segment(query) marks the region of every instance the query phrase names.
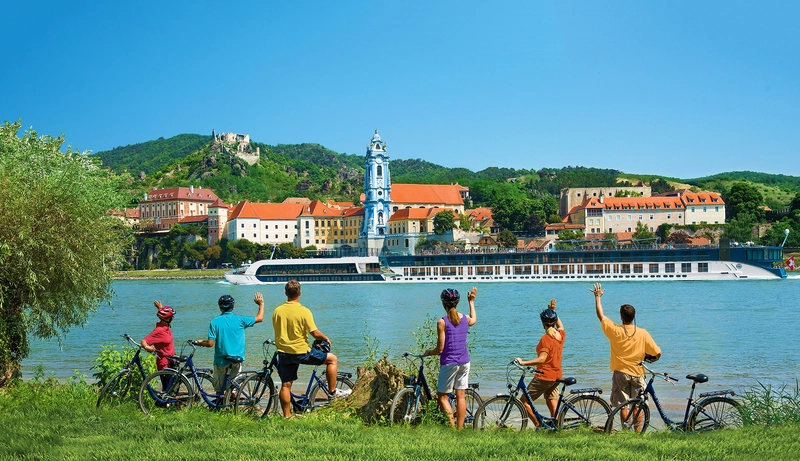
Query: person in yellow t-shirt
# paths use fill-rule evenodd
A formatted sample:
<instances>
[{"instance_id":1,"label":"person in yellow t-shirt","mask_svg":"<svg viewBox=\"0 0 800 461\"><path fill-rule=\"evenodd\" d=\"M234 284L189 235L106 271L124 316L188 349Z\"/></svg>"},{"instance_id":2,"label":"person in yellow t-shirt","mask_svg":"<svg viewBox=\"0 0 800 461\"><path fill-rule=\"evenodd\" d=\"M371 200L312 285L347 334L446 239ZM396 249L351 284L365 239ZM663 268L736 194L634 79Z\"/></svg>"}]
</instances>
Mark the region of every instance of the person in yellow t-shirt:
<instances>
[{"instance_id":1,"label":"person in yellow t-shirt","mask_svg":"<svg viewBox=\"0 0 800 461\"><path fill-rule=\"evenodd\" d=\"M274 309L272 319L275 341L278 352L278 361L277 370L282 383L279 393L279 398L284 416L288 418L291 416L291 388L293 383L297 378L297 372L300 364L313 365L326 365L326 370L329 389L336 390L331 393L336 399L349 395L351 391L343 389L336 389L336 383L338 368L338 358L330 352L330 339L316 327L313 316L310 310L298 302L301 294L300 283L295 280L290 280L285 286L286 302ZM325 351L317 348L310 348L308 342L308 334L316 340L326 342Z\"/></svg>"},{"instance_id":2,"label":"person in yellow t-shirt","mask_svg":"<svg viewBox=\"0 0 800 461\"><path fill-rule=\"evenodd\" d=\"M620 308L621 325L617 325L610 319L604 315L601 300L604 291L598 282L591 289L595 296L596 314L601 323L601 327L610 344L610 368L613 372L610 402L614 408L626 400L637 396L640 390L644 390L646 385L645 370L640 364L646 358L650 361L655 361L659 359L662 352L649 333L645 329L637 327L635 320L635 310L633 306L628 304L623 304Z\"/></svg>"}]
</instances>

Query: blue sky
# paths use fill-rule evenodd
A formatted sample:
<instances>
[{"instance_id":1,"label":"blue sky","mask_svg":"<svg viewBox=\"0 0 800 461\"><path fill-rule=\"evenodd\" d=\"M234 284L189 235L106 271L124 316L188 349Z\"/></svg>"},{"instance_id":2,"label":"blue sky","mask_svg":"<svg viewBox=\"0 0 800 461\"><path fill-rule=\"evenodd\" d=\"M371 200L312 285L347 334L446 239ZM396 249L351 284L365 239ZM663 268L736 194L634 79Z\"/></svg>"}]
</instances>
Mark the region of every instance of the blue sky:
<instances>
[{"instance_id":1,"label":"blue sky","mask_svg":"<svg viewBox=\"0 0 800 461\"><path fill-rule=\"evenodd\" d=\"M63 134L75 149L97 151L184 133L238 132L267 144L312 142L342 153L361 154L376 127L387 142L391 159L421 158L441 165L479 170L492 166L533 169L578 165L687 178L737 170L800 175L800 36L797 32L800 2L589 1L277 2L64 2L31 0L4 4L0 32L4 46L0 88L0 118L53 135Z\"/></svg>"}]
</instances>

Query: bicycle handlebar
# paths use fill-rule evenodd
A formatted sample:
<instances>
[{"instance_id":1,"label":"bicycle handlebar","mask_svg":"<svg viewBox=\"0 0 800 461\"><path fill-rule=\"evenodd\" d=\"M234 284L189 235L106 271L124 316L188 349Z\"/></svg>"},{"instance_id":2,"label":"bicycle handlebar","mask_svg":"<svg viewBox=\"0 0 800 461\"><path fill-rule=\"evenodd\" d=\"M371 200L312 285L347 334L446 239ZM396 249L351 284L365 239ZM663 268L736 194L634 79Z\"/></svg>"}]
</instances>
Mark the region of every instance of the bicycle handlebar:
<instances>
[{"instance_id":1,"label":"bicycle handlebar","mask_svg":"<svg viewBox=\"0 0 800 461\"><path fill-rule=\"evenodd\" d=\"M406 358L409 357L413 357L417 358L424 359L424 356L420 354L415 354L408 352L406 352L402 354L402 357Z\"/></svg>"},{"instance_id":2,"label":"bicycle handlebar","mask_svg":"<svg viewBox=\"0 0 800 461\"><path fill-rule=\"evenodd\" d=\"M517 368L531 373L538 374L543 374L544 372L535 368L536 367L529 366L525 366L521 365L514 360L509 363L509 365L513 365Z\"/></svg>"},{"instance_id":3,"label":"bicycle handlebar","mask_svg":"<svg viewBox=\"0 0 800 461\"><path fill-rule=\"evenodd\" d=\"M668 375L668 373L660 372L656 372L649 368L645 363L645 361L643 361L639 363L642 366L650 373L655 376L659 376L660 377L666 381L679 382L679 379L676 378Z\"/></svg>"}]
</instances>

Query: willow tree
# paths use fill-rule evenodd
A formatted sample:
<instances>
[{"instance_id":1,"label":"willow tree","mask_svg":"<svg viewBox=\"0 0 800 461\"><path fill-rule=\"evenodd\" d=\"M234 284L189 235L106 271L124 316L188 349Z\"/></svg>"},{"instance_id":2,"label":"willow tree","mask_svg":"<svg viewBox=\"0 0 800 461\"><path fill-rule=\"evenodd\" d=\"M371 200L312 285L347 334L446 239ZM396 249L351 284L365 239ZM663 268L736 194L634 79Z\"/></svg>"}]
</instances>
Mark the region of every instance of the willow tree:
<instances>
[{"instance_id":1,"label":"willow tree","mask_svg":"<svg viewBox=\"0 0 800 461\"><path fill-rule=\"evenodd\" d=\"M109 216L109 211L119 206L121 197L117 194L113 178L97 167L87 155L67 149L62 153L63 137L40 136L31 129L18 136L22 124L5 122L0 129L0 388L19 372L21 362L29 353L29 335L38 338L61 338L71 327L84 325L99 303L110 298L112 273L121 261L125 238L120 219Z\"/></svg>"}]
</instances>

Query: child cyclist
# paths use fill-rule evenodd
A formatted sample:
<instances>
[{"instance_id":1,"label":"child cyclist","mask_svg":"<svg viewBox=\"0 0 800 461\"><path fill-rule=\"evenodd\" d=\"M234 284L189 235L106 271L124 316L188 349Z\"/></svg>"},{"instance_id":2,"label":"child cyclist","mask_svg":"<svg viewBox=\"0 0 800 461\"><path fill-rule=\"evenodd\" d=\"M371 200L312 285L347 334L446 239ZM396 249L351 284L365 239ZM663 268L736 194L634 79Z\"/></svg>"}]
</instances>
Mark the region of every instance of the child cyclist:
<instances>
[{"instance_id":1,"label":"child cyclist","mask_svg":"<svg viewBox=\"0 0 800 461\"><path fill-rule=\"evenodd\" d=\"M463 429L466 411L465 391L468 386L468 380L470 365L470 360L466 339L469 327L475 324L477 320L474 303L477 293L477 288L473 288L468 294L468 299L470 310L469 316L459 313L456 308L461 298L457 290L448 288L443 291L440 296L444 309L448 313L437 322L437 344L436 348L425 351L422 356L440 355L440 369L437 393L440 406L448 416L451 426L457 425L458 429ZM453 420L453 413L449 400L449 394L455 390L456 397L456 425Z\"/></svg>"},{"instance_id":2,"label":"child cyclist","mask_svg":"<svg viewBox=\"0 0 800 461\"><path fill-rule=\"evenodd\" d=\"M163 306L160 301L156 300L153 305L157 308L157 316L159 320L152 332L143 338L140 345L148 352L156 354L156 367L158 371L169 367L169 361L168 357L175 355L173 335L171 329L171 323L176 312L169 306ZM163 385L169 376L161 375Z\"/></svg>"},{"instance_id":3,"label":"child cyclist","mask_svg":"<svg viewBox=\"0 0 800 461\"><path fill-rule=\"evenodd\" d=\"M531 360L523 361L520 357L515 358L516 363L526 367L536 365L537 370L542 371L534 376L528 386L528 391L533 402L543 394L551 417L554 417L558 402L558 384L555 380L562 377L562 355L566 334L562 323L555 312L556 306L556 300L552 299L547 309L540 313L540 319L545 330L545 334L541 338L536 348L537 357ZM526 399L522 400L531 421L538 427L539 423Z\"/></svg>"}]
</instances>

